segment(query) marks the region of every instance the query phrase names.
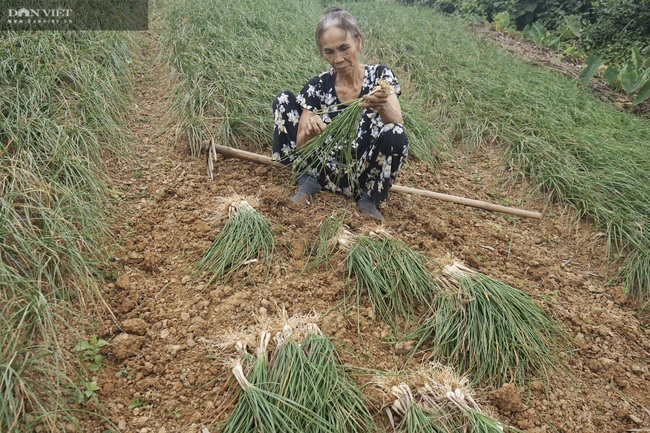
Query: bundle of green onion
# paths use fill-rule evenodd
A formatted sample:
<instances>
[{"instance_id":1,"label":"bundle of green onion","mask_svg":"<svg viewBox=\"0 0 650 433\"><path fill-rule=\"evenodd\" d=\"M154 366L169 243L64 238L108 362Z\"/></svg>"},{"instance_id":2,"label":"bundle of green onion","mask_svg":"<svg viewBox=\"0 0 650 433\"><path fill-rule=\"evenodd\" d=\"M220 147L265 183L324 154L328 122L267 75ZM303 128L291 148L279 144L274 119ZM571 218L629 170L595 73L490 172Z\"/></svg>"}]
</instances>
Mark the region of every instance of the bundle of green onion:
<instances>
[{"instance_id":1,"label":"bundle of green onion","mask_svg":"<svg viewBox=\"0 0 650 433\"><path fill-rule=\"evenodd\" d=\"M437 281L426 267L427 258L401 242L384 233L377 233L370 236L358 236L350 244L348 258L349 275L353 275L356 281L357 303L363 291L368 294L375 314L381 319L394 326L400 319L412 319L427 310L436 294L439 290Z\"/></svg>"},{"instance_id":2,"label":"bundle of green onion","mask_svg":"<svg viewBox=\"0 0 650 433\"><path fill-rule=\"evenodd\" d=\"M208 283L215 281L226 282L246 265L260 261L267 261L267 273L268 271L268 259L272 256L274 249L274 240L269 221L245 201L229 205L229 219L220 234L216 237L211 246L193 270L197 273L210 273Z\"/></svg>"},{"instance_id":3,"label":"bundle of green onion","mask_svg":"<svg viewBox=\"0 0 650 433\"><path fill-rule=\"evenodd\" d=\"M241 388L234 412L224 421L222 431L228 433L270 432L287 433L301 432L312 433L363 433L377 431L373 418L366 407L360 387L347 375L330 340L326 338L315 324L307 324L304 337L298 342L290 325L286 325L274 338L276 345L269 360L267 349L270 334L263 331L255 360L246 379L241 363L237 363L233 372Z\"/></svg>"},{"instance_id":4,"label":"bundle of green onion","mask_svg":"<svg viewBox=\"0 0 650 433\"><path fill-rule=\"evenodd\" d=\"M265 331L260 334L260 342L258 348L257 347L256 359L249 377L252 384L263 387L266 387L268 383L268 361L267 348L271 337L270 333Z\"/></svg>"},{"instance_id":5,"label":"bundle of green onion","mask_svg":"<svg viewBox=\"0 0 650 433\"><path fill-rule=\"evenodd\" d=\"M422 404L417 404L409 386L405 382L391 388L392 394L396 399L387 411L393 424L393 412L401 419L400 423L394 427L396 431L408 433L448 433L449 431L445 414L440 407L429 407Z\"/></svg>"},{"instance_id":6,"label":"bundle of green onion","mask_svg":"<svg viewBox=\"0 0 650 433\"><path fill-rule=\"evenodd\" d=\"M560 354L568 346L568 338L557 322L545 313L528 294L457 263L443 267L439 280L446 291L435 297L428 315L408 337L417 340L414 351L428 342L433 359L453 365L460 371L471 376L477 382L497 386L510 382L522 384L534 374L545 374L548 369L553 370L558 362Z\"/></svg>"},{"instance_id":7,"label":"bundle of green onion","mask_svg":"<svg viewBox=\"0 0 650 433\"><path fill-rule=\"evenodd\" d=\"M289 325L285 325L281 334L276 334L275 339L276 347L272 356L272 363L269 374L270 380L276 387L276 392L281 393L287 398L299 404L303 405L320 399L317 387L313 386L312 382L304 379L311 374L306 356L299 343L292 338L293 330Z\"/></svg>"},{"instance_id":8,"label":"bundle of green onion","mask_svg":"<svg viewBox=\"0 0 650 433\"><path fill-rule=\"evenodd\" d=\"M420 380L424 382L418 389L422 404L429 407L442 408L448 415L448 423L454 426L450 431L461 431L479 433L502 433L506 431L520 433L518 429L504 425L485 412L475 399L474 392L469 385L469 379L463 376L459 376L453 368L437 363L433 363L427 368L419 372Z\"/></svg>"},{"instance_id":9,"label":"bundle of green onion","mask_svg":"<svg viewBox=\"0 0 650 433\"><path fill-rule=\"evenodd\" d=\"M301 412L324 432L334 432L331 428L320 421L317 416L306 409L298 406L294 402L266 389L267 383L263 382L256 385L250 382L246 377L241 364L237 364L232 371L241 389L234 412L225 420L220 433L243 433L258 432L262 433L291 432L299 432L301 428L292 415L296 411ZM292 411L283 410L285 406L292 408Z\"/></svg>"},{"instance_id":10,"label":"bundle of green onion","mask_svg":"<svg viewBox=\"0 0 650 433\"><path fill-rule=\"evenodd\" d=\"M402 383L391 388L391 393L396 398L387 411L393 424L393 413L401 420L395 430L409 433L421 432L430 433L454 433L458 432L479 433L502 433L506 431L516 433L521 432L516 428L504 425L496 420L482 409L474 397L467 378L458 376L452 368L434 362L428 368L424 368L407 378L411 385L415 387L415 393L411 392L410 384Z\"/></svg>"},{"instance_id":11,"label":"bundle of green onion","mask_svg":"<svg viewBox=\"0 0 650 433\"><path fill-rule=\"evenodd\" d=\"M338 235L341 229L343 217L336 217L329 214L320 224L318 237L312 245L303 272L307 272L320 266L325 264L326 269L329 268L329 262L337 246L338 240Z\"/></svg>"},{"instance_id":12,"label":"bundle of green onion","mask_svg":"<svg viewBox=\"0 0 650 433\"><path fill-rule=\"evenodd\" d=\"M360 388L347 373L332 342L321 331L314 323L307 325L306 330L307 334L301 344L312 369L310 380L321 397L320 405L314 408L315 412L335 427L335 431L345 433L352 433L373 432L378 431L372 416L367 408L364 396ZM307 431L315 433L319 430L312 429Z\"/></svg>"},{"instance_id":13,"label":"bundle of green onion","mask_svg":"<svg viewBox=\"0 0 650 433\"><path fill-rule=\"evenodd\" d=\"M355 161L357 157L352 146L356 138L361 114L363 110L360 105L365 99L359 98L353 101L340 104L316 111L315 114L320 115L327 113L339 112L327 126L323 132L308 141L297 149L297 157L294 163L294 181L306 173L316 175L324 171L328 172L331 180L334 184L339 185L342 179L346 177L348 187L353 191L356 187ZM390 85L383 81L369 93L371 95L383 91L387 96L391 91ZM333 158L337 161L331 172L326 167L327 162Z\"/></svg>"}]
</instances>

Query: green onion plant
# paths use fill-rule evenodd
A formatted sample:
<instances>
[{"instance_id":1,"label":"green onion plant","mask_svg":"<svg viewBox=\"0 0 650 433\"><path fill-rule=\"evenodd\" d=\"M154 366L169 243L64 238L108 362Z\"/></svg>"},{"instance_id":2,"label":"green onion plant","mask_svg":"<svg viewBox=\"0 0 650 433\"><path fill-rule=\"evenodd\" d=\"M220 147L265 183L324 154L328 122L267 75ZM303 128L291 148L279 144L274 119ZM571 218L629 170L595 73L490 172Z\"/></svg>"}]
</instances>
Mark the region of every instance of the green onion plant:
<instances>
[{"instance_id":1,"label":"green onion plant","mask_svg":"<svg viewBox=\"0 0 650 433\"><path fill-rule=\"evenodd\" d=\"M368 236L358 236L350 244L347 258L349 275L354 277L358 304L363 293L368 295L375 314L381 319L392 325L403 319L415 320L420 314L427 310L439 290L438 283L426 266L428 261L425 256L416 252L406 245L386 234L375 234Z\"/></svg>"},{"instance_id":2,"label":"green onion plant","mask_svg":"<svg viewBox=\"0 0 650 433\"><path fill-rule=\"evenodd\" d=\"M231 204L229 211L229 218L223 229L215 239L210 247L195 267L195 273L208 273L208 283L215 281L226 282L247 265L260 261L266 262L267 273L270 265L269 261L274 251L274 239L269 221L245 201Z\"/></svg>"},{"instance_id":3,"label":"green onion plant","mask_svg":"<svg viewBox=\"0 0 650 433\"><path fill-rule=\"evenodd\" d=\"M0 431L23 433L41 429L54 432L63 431L65 423L79 427L77 408L67 400L67 390L73 389L86 373L69 355L70 351L57 333L63 329L77 336L83 335L89 319L105 307L98 284L109 244L109 216L114 200L107 184L107 164L128 154L123 126L130 88L130 65L133 59L134 35L110 32L21 32L5 31L0 39L0 223L0 384ZM94 408L84 406L85 418L93 415Z\"/></svg>"},{"instance_id":4,"label":"green onion plant","mask_svg":"<svg viewBox=\"0 0 650 433\"><path fill-rule=\"evenodd\" d=\"M507 284L472 270L459 263L444 266L439 280L445 290L435 298L427 315L409 336L417 341L413 352L427 344L427 351L435 360L453 365L460 371L470 376L475 382L498 386L510 382L522 384L532 377L539 375L545 376L556 369L561 360L561 354L568 346L569 339L558 323L538 306L530 295Z\"/></svg>"}]
</instances>

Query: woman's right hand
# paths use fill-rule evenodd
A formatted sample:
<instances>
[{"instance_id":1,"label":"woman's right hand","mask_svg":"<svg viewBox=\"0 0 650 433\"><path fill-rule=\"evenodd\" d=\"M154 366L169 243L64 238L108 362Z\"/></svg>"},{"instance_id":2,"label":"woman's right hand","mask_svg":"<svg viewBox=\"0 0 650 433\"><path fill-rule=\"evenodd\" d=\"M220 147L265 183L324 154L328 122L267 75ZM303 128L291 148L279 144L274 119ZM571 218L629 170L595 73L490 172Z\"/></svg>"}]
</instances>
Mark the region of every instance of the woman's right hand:
<instances>
[{"instance_id":1,"label":"woman's right hand","mask_svg":"<svg viewBox=\"0 0 650 433\"><path fill-rule=\"evenodd\" d=\"M326 125L323 121L321 117L315 114L311 113L306 122L305 127L306 134L311 137L315 136L321 133L325 129Z\"/></svg>"},{"instance_id":2,"label":"woman's right hand","mask_svg":"<svg viewBox=\"0 0 650 433\"><path fill-rule=\"evenodd\" d=\"M304 110L301 116L299 123L297 142L297 146L300 146L308 141L315 136L321 133L327 126L323 121L321 117L308 110Z\"/></svg>"}]
</instances>

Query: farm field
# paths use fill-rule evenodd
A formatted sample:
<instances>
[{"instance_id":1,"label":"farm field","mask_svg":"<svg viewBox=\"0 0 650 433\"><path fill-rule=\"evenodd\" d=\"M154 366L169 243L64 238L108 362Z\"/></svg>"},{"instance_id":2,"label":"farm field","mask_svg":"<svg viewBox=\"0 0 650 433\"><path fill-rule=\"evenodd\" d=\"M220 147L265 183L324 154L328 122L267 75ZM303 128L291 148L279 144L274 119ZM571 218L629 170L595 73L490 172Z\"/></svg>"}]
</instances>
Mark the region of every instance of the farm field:
<instances>
[{"instance_id":1,"label":"farm field","mask_svg":"<svg viewBox=\"0 0 650 433\"><path fill-rule=\"evenodd\" d=\"M112 176L124 200L117 229L121 247L116 253L117 281L105 287L118 323L140 323L141 328L128 331L139 341L137 348L114 347L119 353L99 375L100 397L113 421L127 431L168 431L197 432L216 419L223 419L230 409L222 394L228 371L210 356L220 336L285 308L288 314L329 313L321 329L335 340L345 361L359 367L389 370L401 368L409 348L386 341L391 329L370 317L368 304L361 307L359 320L362 342L357 331L356 312L340 315L347 277L342 253L337 254L331 270L302 274L309 240L317 236L320 222L329 214L346 211L345 222L358 232L378 229L378 225L359 219L353 201L323 193L310 208L298 211L288 208L285 198L291 194L288 173L249 162L219 159L214 182L206 179L204 161L190 158L185 140L176 141L173 124L162 123L168 108L159 96L166 93L165 80L153 66L140 74L135 87L138 109L132 111L136 163L123 165ZM493 175L500 165L494 153L445 163L436 171L414 160L404 172L399 183L489 201L500 195L510 197L524 208L545 210L544 221L520 219L412 196L393 195L382 227L427 256L440 257L451 252L472 267L538 296L545 309L555 315L575 339L575 352L568 355L568 370L552 373L547 395L540 380L520 388L508 385L479 393L483 402L496 410L499 419L528 432L556 431L573 432L624 431L646 425L650 380L647 366L649 335L618 285L608 285L608 267L603 244L594 241L598 236L589 223L572 223L572 213L528 196L519 188L504 188L502 177ZM277 252L268 282L260 283L260 273L227 285L207 285L188 276L185 271L199 260L225 222L228 201L244 198L273 222ZM127 367L130 378L126 381L113 374ZM144 402L140 408L128 409L134 401ZM114 326L104 339L119 333Z\"/></svg>"},{"instance_id":2,"label":"farm field","mask_svg":"<svg viewBox=\"0 0 650 433\"><path fill-rule=\"evenodd\" d=\"M291 77L270 71L255 71L245 78L261 85L253 89L227 88L238 105L218 96L228 81L244 74L242 65L271 46L263 40L259 52L242 52L242 63L210 56L213 68L223 60L229 73L218 84L187 66L204 65L200 56L211 51L210 46L178 47L193 41L190 26L166 27L184 3L176 1L157 2L152 30L142 33L132 67L131 103L123 109L131 155L107 155L106 178L114 203L110 205L110 258L101 268L106 278L97 280L107 308L95 304L85 331L58 328L61 343L74 356L76 341L95 337L108 342L100 368L87 374L97 386L87 404L74 403L80 425L65 424L61 431L100 432L202 433L219 431L215 424L233 412L233 378L219 351L219 343L246 327L272 322L276 332L280 316L313 315L325 335L332 340L359 383L365 383L372 374L417 368L423 354L410 358L413 341L397 341L391 326L378 319L366 297L354 304L344 248L336 248L327 265L304 272L311 247L325 218L338 216L354 235L385 231L423 255L434 260L452 255L469 267L525 291L567 331L572 343L562 358L566 366L548 372L548 378L532 376L523 384L475 387L479 402L499 421L528 433L557 432L623 432L650 429L650 318L638 309L641 303L624 290L618 271L630 263L614 259L620 239L606 231L612 225L603 218L610 210L566 204L549 199L549 184L534 184L544 174L529 167L523 170L532 180L513 175L513 158L478 118L478 106L460 110L461 92L438 100L438 116L452 119L413 134L414 154L398 177L398 184L542 212L543 220L522 218L456 205L414 195L392 194L381 225L361 217L351 199L322 192L308 208L290 206L287 199L293 192L288 171L219 156L212 181L206 174L205 155L200 155L200 142L210 135L221 142L268 155L268 124L272 119L270 101L284 81L290 89L323 67L307 39L303 40L307 60ZM191 272L228 221L228 205L244 199L270 221L276 246L268 272L262 263L252 263L224 284ZM403 71L398 75L405 88L404 106L418 127L437 105L417 95L418 78ZM378 424L390 431L381 395L369 385L370 410ZM198 113L187 110L188 92L204 103ZM380 41L368 49L372 59L389 52ZM314 22L323 6L315 3L305 8ZM541 121L521 128L539 135L545 126ZM251 25L264 27L265 15L250 14ZM581 192L577 188L568 194L552 193L556 201ZM260 102L247 110L248 97ZM83 413L85 409L101 411L101 416ZM50 431L52 426L36 426L35 431ZM644 280L643 270L630 280ZM520 119L513 113L514 130ZM185 52L182 62L173 56ZM378 38L376 29L367 38ZM647 161L647 152L636 160ZM548 136L568 134L559 130Z\"/></svg>"}]
</instances>

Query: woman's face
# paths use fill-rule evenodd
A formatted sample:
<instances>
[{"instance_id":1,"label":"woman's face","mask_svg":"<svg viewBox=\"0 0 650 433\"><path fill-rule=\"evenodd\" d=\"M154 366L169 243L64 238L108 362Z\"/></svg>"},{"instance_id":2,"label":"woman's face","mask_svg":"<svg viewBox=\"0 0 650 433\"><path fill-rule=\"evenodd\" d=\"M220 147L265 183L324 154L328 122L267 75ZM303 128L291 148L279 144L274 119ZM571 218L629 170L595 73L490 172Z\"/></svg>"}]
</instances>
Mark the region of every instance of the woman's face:
<instances>
[{"instance_id":1,"label":"woman's face","mask_svg":"<svg viewBox=\"0 0 650 433\"><path fill-rule=\"evenodd\" d=\"M357 56L361 49L361 37L355 38L352 35L337 27L330 27L322 33L320 42L321 42L323 58L334 68L337 73L345 75L351 74L356 70L358 64Z\"/></svg>"}]
</instances>

